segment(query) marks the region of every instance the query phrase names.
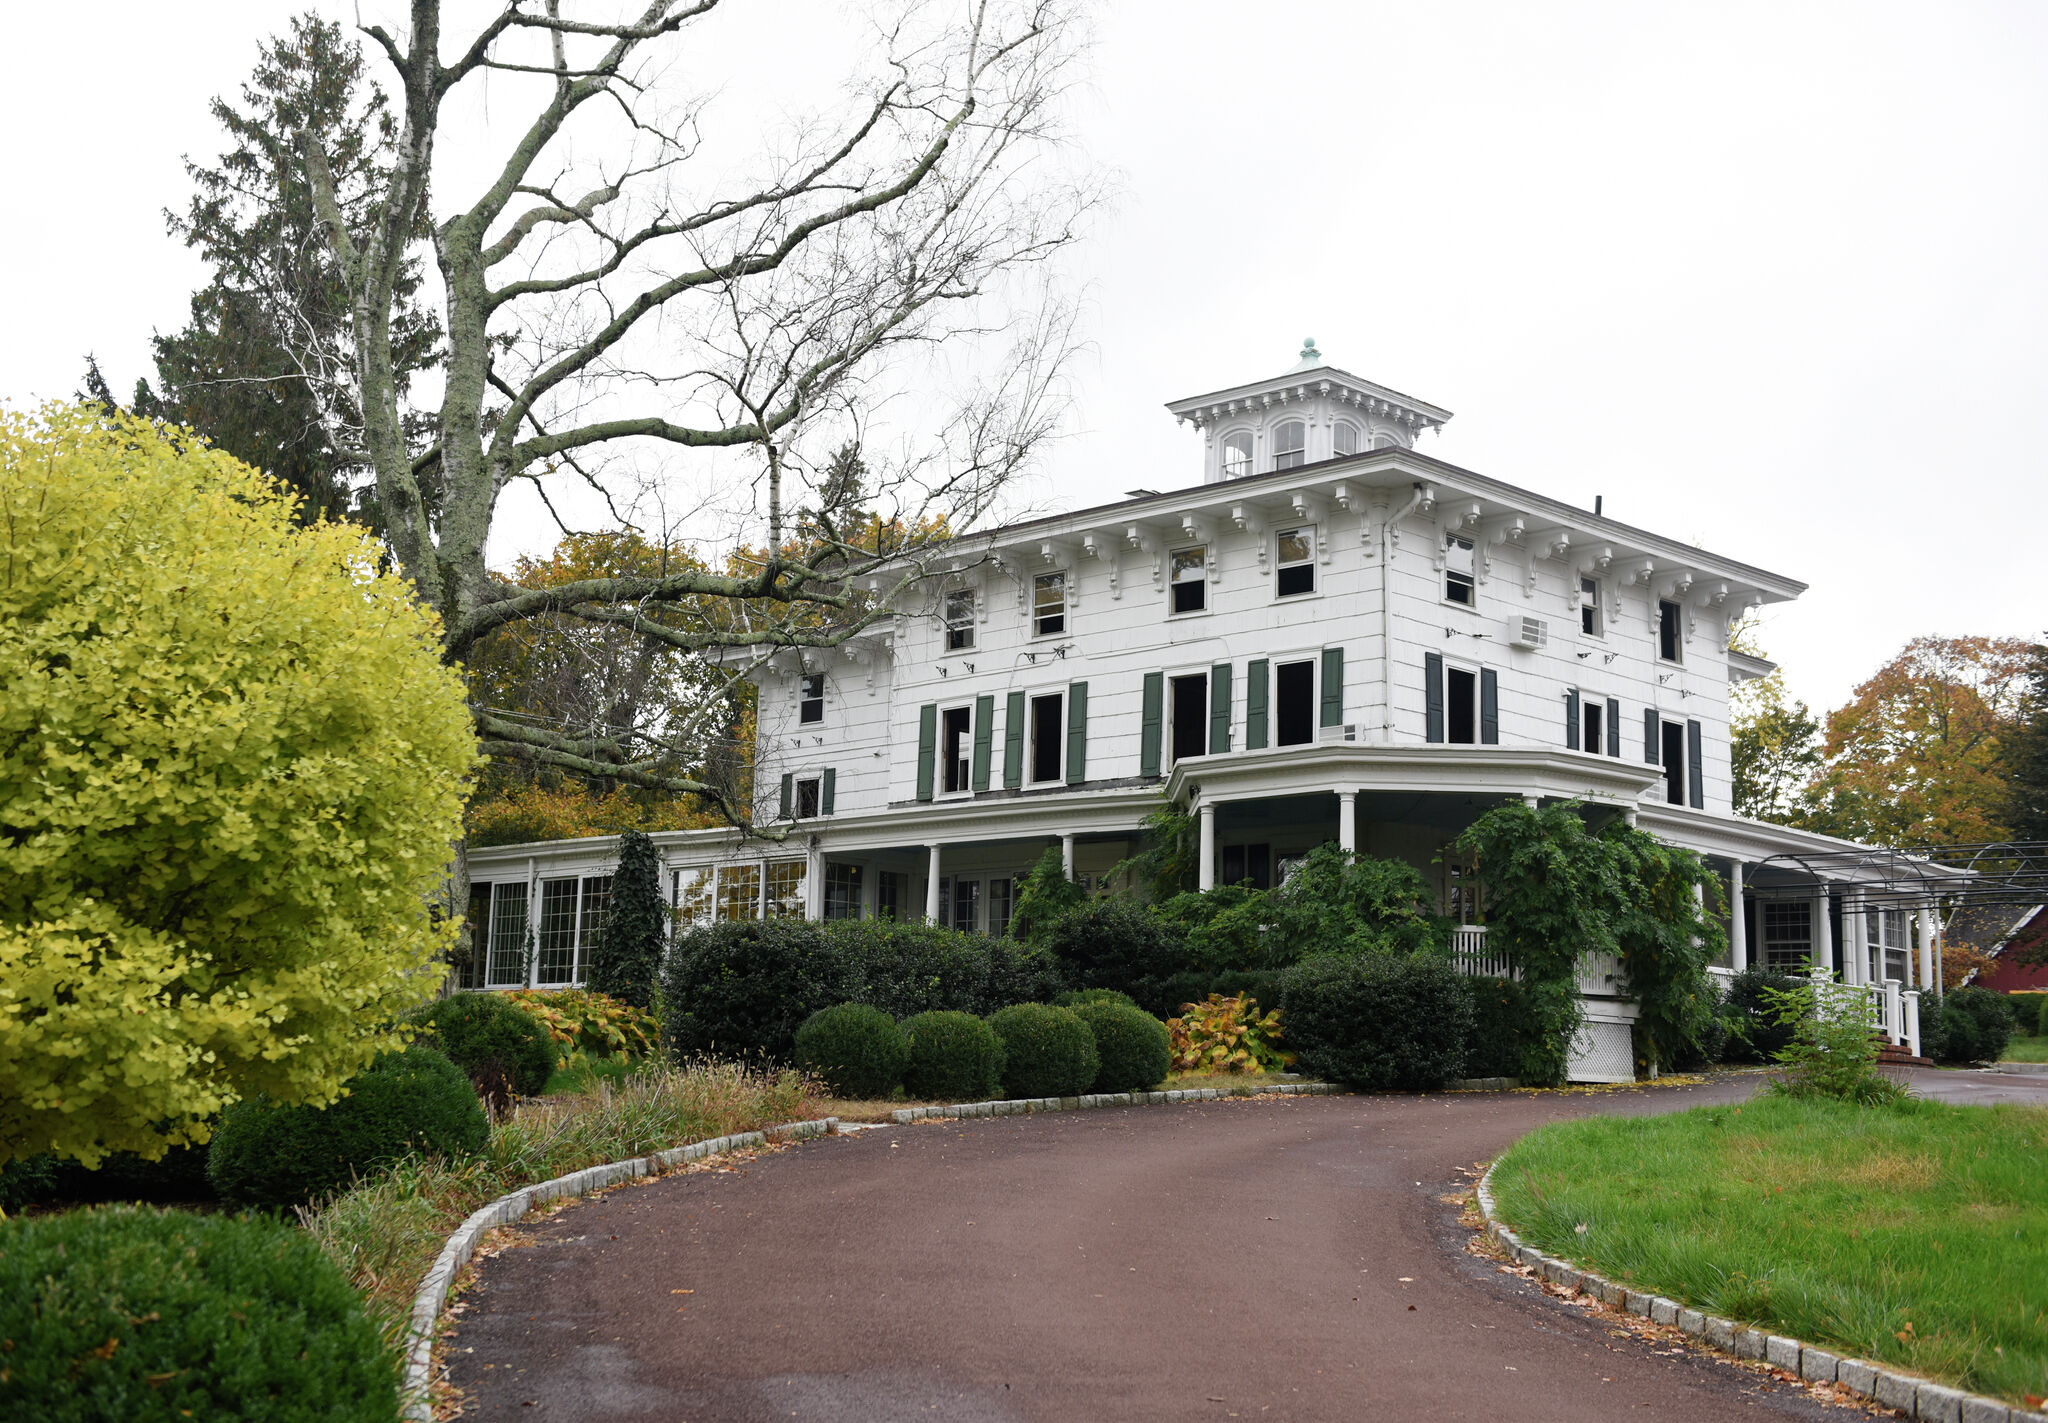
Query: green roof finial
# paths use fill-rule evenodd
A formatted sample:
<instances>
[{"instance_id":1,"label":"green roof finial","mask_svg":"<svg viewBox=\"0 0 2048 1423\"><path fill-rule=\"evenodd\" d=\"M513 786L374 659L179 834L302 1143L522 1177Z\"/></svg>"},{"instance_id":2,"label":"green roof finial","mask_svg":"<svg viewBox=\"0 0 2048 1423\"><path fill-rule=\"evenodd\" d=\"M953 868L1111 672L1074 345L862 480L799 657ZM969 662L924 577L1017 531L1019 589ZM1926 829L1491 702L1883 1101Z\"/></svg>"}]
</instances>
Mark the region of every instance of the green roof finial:
<instances>
[{"instance_id":1,"label":"green roof finial","mask_svg":"<svg viewBox=\"0 0 2048 1423\"><path fill-rule=\"evenodd\" d=\"M1304 362L1322 360L1321 353L1317 351L1314 337L1304 338L1304 345L1299 357Z\"/></svg>"}]
</instances>

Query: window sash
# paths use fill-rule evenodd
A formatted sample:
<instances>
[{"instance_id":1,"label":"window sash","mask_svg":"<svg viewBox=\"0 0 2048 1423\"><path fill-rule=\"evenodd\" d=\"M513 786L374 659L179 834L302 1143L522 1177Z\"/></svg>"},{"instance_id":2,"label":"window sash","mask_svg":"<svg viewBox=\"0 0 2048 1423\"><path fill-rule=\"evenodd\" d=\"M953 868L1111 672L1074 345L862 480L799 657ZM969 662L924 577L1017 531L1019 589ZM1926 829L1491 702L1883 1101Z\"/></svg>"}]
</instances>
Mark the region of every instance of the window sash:
<instances>
[{"instance_id":1,"label":"window sash","mask_svg":"<svg viewBox=\"0 0 2048 1423\"><path fill-rule=\"evenodd\" d=\"M542 880L541 885L540 919L536 934L536 982L543 986L564 986L573 982L575 977L579 882L575 877Z\"/></svg>"},{"instance_id":2,"label":"window sash","mask_svg":"<svg viewBox=\"0 0 2048 1423\"><path fill-rule=\"evenodd\" d=\"M720 866L716 876L716 915L719 921L751 921L761 917L761 865L753 863Z\"/></svg>"},{"instance_id":3,"label":"window sash","mask_svg":"<svg viewBox=\"0 0 2048 1423\"><path fill-rule=\"evenodd\" d=\"M486 982L489 987L510 987L523 985L526 979L525 944L528 919L528 883L521 881L495 884L490 920L490 938Z\"/></svg>"},{"instance_id":4,"label":"window sash","mask_svg":"<svg viewBox=\"0 0 2048 1423\"><path fill-rule=\"evenodd\" d=\"M1062 571L1035 576L1034 584L1033 616L1036 634L1049 635L1064 632L1067 603L1065 580L1066 574Z\"/></svg>"},{"instance_id":5,"label":"window sash","mask_svg":"<svg viewBox=\"0 0 2048 1423\"><path fill-rule=\"evenodd\" d=\"M767 866L768 888L766 915L769 919L801 918L804 910L804 894L807 865L804 859L770 861Z\"/></svg>"}]
</instances>

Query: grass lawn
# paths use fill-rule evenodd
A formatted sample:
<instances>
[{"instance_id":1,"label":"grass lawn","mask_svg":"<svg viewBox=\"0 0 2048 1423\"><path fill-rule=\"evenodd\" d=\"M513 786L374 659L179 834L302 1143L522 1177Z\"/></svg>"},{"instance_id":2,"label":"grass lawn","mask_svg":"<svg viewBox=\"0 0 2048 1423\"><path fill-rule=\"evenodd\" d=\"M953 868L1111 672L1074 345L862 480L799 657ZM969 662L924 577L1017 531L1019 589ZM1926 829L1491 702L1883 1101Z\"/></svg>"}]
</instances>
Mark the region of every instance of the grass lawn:
<instances>
[{"instance_id":1,"label":"grass lawn","mask_svg":"<svg viewBox=\"0 0 2048 1423\"><path fill-rule=\"evenodd\" d=\"M1739 1107L1716 1107L1651 1118L1592 1117L1542 1128L1511 1147L1495 1169L1492 1188L1504 1219L1536 1246L1649 1292L1866 1358L1877 1359L2017 1403L2048 1393L2048 1108L1961 1107L1916 1100L1896 1108L1866 1108L1764 1096Z\"/></svg>"},{"instance_id":2,"label":"grass lawn","mask_svg":"<svg viewBox=\"0 0 2048 1423\"><path fill-rule=\"evenodd\" d=\"M542 1096L576 1095L590 1093L600 1084L616 1085L639 1073L661 1065L662 1058L613 1056L584 1059L567 1068L557 1066L551 1073L543 1089Z\"/></svg>"},{"instance_id":3,"label":"grass lawn","mask_svg":"<svg viewBox=\"0 0 2048 1423\"><path fill-rule=\"evenodd\" d=\"M2015 1036L2010 1040L2001 1060L2020 1062L2048 1062L2048 1036Z\"/></svg>"}]
</instances>

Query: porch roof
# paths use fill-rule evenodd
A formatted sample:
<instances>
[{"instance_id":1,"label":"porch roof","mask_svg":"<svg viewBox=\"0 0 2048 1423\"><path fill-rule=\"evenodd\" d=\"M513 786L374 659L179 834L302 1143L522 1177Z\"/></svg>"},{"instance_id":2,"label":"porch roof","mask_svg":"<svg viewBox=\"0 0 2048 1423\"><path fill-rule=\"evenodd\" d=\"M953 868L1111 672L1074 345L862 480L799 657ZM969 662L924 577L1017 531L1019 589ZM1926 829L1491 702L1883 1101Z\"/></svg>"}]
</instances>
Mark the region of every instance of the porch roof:
<instances>
[{"instance_id":1,"label":"porch roof","mask_svg":"<svg viewBox=\"0 0 2048 1423\"><path fill-rule=\"evenodd\" d=\"M1643 792L1664 779L1663 768L1616 758L1548 748L1446 745L1400 746L1324 742L1313 747L1294 747L1193 758L1177 763L1165 786L1170 801L1216 802L1308 793L1357 792L1432 793L1578 800L1617 808L1635 805Z\"/></svg>"}]
</instances>

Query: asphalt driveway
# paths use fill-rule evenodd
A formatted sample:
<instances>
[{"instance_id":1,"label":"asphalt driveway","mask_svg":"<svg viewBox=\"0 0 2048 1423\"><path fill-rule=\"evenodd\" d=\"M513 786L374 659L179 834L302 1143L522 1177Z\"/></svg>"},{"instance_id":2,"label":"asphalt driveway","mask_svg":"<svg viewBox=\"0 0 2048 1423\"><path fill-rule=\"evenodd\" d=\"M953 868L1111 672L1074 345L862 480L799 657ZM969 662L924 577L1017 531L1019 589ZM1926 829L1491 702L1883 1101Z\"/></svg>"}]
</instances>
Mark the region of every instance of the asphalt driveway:
<instances>
[{"instance_id":1,"label":"asphalt driveway","mask_svg":"<svg viewBox=\"0 0 2048 1423\"><path fill-rule=\"evenodd\" d=\"M445 1354L470 1418L735 1420L1344 1419L1690 1420L1857 1417L1696 1351L1654 1345L1544 1297L1530 1284L1468 1254L1452 1197L1469 1186L1468 1170L1542 1122L1595 1111L1635 1115L1748 1096L1755 1077L1595 1096L1460 1094L1245 1100L922 1124L810 1141L736 1166L624 1188L517 1228L510 1248L481 1262ZM1914 1084L1930 1095L1965 1097L1978 1085L1963 1074L1921 1073Z\"/></svg>"}]
</instances>

